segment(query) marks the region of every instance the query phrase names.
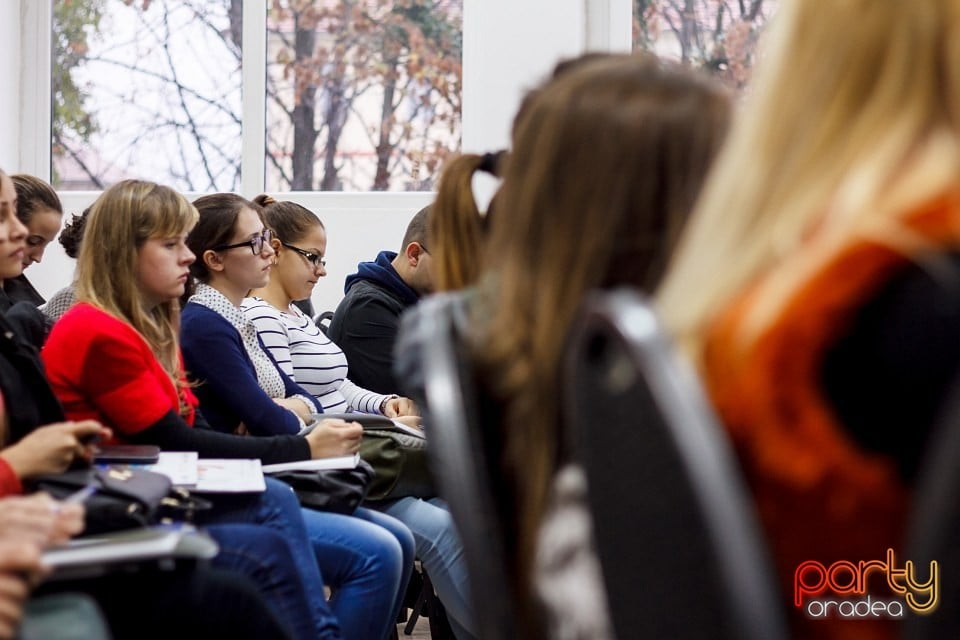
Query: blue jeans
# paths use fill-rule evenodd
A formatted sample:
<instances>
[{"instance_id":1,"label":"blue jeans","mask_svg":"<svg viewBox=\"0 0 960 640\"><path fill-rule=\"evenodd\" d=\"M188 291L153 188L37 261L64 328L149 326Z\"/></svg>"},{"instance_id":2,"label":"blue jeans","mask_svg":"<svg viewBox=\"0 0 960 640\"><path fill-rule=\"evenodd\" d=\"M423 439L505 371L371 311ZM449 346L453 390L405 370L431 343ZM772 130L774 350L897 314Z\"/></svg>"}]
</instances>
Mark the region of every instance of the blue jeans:
<instances>
[{"instance_id":1,"label":"blue jeans","mask_svg":"<svg viewBox=\"0 0 960 640\"><path fill-rule=\"evenodd\" d=\"M311 608L316 629L312 636L322 638L341 638L363 640L385 638L395 623L413 564L414 542L412 534L401 522L382 514L359 508L353 516L301 509L292 488L279 481L266 477L267 489L264 493L218 496L214 511L206 519L208 524L231 522L262 524L277 530L286 540ZM335 592L329 603L325 600L323 588L324 582ZM297 602L286 600L284 606L289 608L297 607Z\"/></svg>"},{"instance_id":2,"label":"blue jeans","mask_svg":"<svg viewBox=\"0 0 960 640\"><path fill-rule=\"evenodd\" d=\"M351 516L327 512L304 510L303 515L320 569L333 592L330 604L339 622L345 638L361 640L385 639L394 627L413 566L415 552L413 536L408 528L397 520L382 513L360 508Z\"/></svg>"},{"instance_id":3,"label":"blue jeans","mask_svg":"<svg viewBox=\"0 0 960 640\"><path fill-rule=\"evenodd\" d=\"M377 508L405 524L412 531L416 545L416 553L431 579L439 598L445 607L452 629L459 640L463 640L475 637L475 629L470 603L468 577L462 543L446 504L439 497L428 500L406 497L398 500L377 504Z\"/></svg>"},{"instance_id":4,"label":"blue jeans","mask_svg":"<svg viewBox=\"0 0 960 640\"><path fill-rule=\"evenodd\" d=\"M308 594L317 593L306 586L299 572L289 543L280 532L259 524L222 524L209 526L205 529L218 543L220 550L212 563L214 567L238 572L251 579L276 617L296 640L316 638L320 628L315 619L314 606ZM339 631L334 629L323 637L339 637ZM322 593L322 583L311 586Z\"/></svg>"},{"instance_id":5,"label":"blue jeans","mask_svg":"<svg viewBox=\"0 0 960 640\"><path fill-rule=\"evenodd\" d=\"M291 618L280 618L291 623L297 633L296 637L338 640L343 637L354 637L341 633L341 626L326 600L323 588L324 584L317 561L311 552L311 545L315 535L307 530L301 508L293 491L287 484L266 477L266 491L258 494L225 494L215 496L213 509L197 519L200 525L262 525L256 528L263 530L264 540L259 544L247 535L241 537L229 531L220 530L218 539L227 554L221 566L230 566L256 579L258 574L270 573L269 584L257 583L275 609L292 612L301 611L295 624ZM282 559L288 554L293 558L292 568ZM303 615L303 597L307 599L308 615ZM289 585L302 588L302 593L295 595ZM276 531L280 539L270 534L270 530ZM217 533L217 528L211 527L211 534ZM279 587L282 582L288 583L287 587Z\"/></svg>"}]
</instances>

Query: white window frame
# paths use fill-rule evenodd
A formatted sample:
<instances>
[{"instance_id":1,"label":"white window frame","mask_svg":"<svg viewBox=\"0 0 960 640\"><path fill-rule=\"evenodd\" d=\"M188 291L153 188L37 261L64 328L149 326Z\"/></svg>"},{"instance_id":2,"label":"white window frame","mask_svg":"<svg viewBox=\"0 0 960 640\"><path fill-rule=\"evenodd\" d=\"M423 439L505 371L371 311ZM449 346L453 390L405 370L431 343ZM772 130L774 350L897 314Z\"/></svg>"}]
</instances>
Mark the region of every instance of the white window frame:
<instances>
[{"instance_id":1,"label":"white window frame","mask_svg":"<svg viewBox=\"0 0 960 640\"><path fill-rule=\"evenodd\" d=\"M536 83L557 59L588 50L630 51L631 43L631 0L464 0L464 21L462 146L465 151L482 151L506 146L510 117L525 90ZM20 121L19 160L17 170L50 179L50 155L51 88L49 80L52 48L52 12L49 0L19 0L21 21L21 52L19 104ZM266 0L245 0L243 5L242 100L242 121L263 124L243 127L240 192L248 196L264 191L265 162L266 82ZM397 192L350 192L350 197L389 201ZM332 204L343 206L340 196ZM317 192L332 197L333 192Z\"/></svg>"},{"instance_id":2,"label":"white window frame","mask_svg":"<svg viewBox=\"0 0 960 640\"><path fill-rule=\"evenodd\" d=\"M511 119L524 93L544 78L557 60L589 50L630 51L632 8L629 0L464 0L463 39L462 151L480 153L508 147ZM16 149L0 149L0 166L50 180L52 6L49 0L0 0L3 6L0 18L20 15L19 37L0 45L0 59L19 60L19 81L10 94L0 96L0 114L18 111L19 134L13 133ZM318 310L331 308L340 297L343 278L360 260L371 259L377 249L395 249L411 214L432 200L432 192L311 192L284 192L281 197L297 201L320 215L332 237L329 276L313 297ZM242 122L260 124L243 127L240 194L251 198L265 190L266 63L266 0L243 1ZM66 256L57 256L59 247L52 246L43 264L32 267L28 275L44 294L68 283L72 269ZM99 191L62 191L61 196L67 212L78 211L98 197ZM184 194L191 198L202 194Z\"/></svg>"}]
</instances>

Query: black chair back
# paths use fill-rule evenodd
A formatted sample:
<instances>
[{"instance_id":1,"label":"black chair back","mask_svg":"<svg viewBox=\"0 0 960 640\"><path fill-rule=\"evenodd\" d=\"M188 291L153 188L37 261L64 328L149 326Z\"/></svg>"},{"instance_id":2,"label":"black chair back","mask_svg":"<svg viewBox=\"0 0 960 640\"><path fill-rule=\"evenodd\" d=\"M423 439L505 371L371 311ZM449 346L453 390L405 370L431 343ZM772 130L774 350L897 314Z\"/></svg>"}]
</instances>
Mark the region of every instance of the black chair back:
<instances>
[{"instance_id":1,"label":"black chair back","mask_svg":"<svg viewBox=\"0 0 960 640\"><path fill-rule=\"evenodd\" d=\"M616 638L693 638L765 640L788 637L778 592L755 513L729 445L691 369L674 352L649 305L634 291L598 293L589 298L572 337L565 365L564 396L574 457L585 469L597 553L601 566Z\"/></svg>"},{"instance_id":2,"label":"black chair back","mask_svg":"<svg viewBox=\"0 0 960 640\"><path fill-rule=\"evenodd\" d=\"M412 345L420 351L419 366L401 374L399 378L405 382L403 390L422 407L429 436L428 454L431 468L439 493L447 502L462 539L470 581L471 598L477 635L485 640L513 640L517 639L515 609L510 597L504 527L498 507L494 462L489 456L488 431L483 431L485 408L464 344L458 319L463 310L461 299L454 295L438 295L422 300L403 322L398 344ZM414 379L422 374L422 383Z\"/></svg>"},{"instance_id":3,"label":"black chair back","mask_svg":"<svg viewBox=\"0 0 960 640\"><path fill-rule=\"evenodd\" d=\"M318 314L312 320L325 335L329 335L329 330L330 324L335 312L327 310Z\"/></svg>"},{"instance_id":4,"label":"black chair back","mask_svg":"<svg viewBox=\"0 0 960 640\"><path fill-rule=\"evenodd\" d=\"M955 383L953 395L947 402L927 445L915 484L907 531L906 552L900 564L909 559L915 563L918 580L928 581L931 560L938 562L939 578L939 604L929 615L919 615L908 611L903 621L902 635L905 640L935 640L960 637L960 385Z\"/></svg>"}]
</instances>

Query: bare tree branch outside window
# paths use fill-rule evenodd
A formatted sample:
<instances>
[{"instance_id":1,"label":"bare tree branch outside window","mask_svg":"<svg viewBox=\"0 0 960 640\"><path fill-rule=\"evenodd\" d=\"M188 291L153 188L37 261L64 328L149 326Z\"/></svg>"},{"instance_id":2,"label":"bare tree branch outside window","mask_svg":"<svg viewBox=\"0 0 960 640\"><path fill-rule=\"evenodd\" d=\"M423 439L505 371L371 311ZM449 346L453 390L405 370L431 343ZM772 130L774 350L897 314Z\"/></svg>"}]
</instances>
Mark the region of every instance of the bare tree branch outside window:
<instances>
[{"instance_id":1,"label":"bare tree branch outside window","mask_svg":"<svg viewBox=\"0 0 960 640\"><path fill-rule=\"evenodd\" d=\"M462 73L462 0L273 0L268 18L268 58L267 189L322 190L430 190L444 157L460 149L460 104Z\"/></svg>"},{"instance_id":2,"label":"bare tree branch outside window","mask_svg":"<svg viewBox=\"0 0 960 640\"><path fill-rule=\"evenodd\" d=\"M704 69L716 75L734 90L740 91L746 87L755 60L758 37L777 6L777 0L633 0L633 48L647 50L697 68Z\"/></svg>"},{"instance_id":3,"label":"bare tree branch outside window","mask_svg":"<svg viewBox=\"0 0 960 640\"><path fill-rule=\"evenodd\" d=\"M54 5L54 60L53 177L57 188L99 188L123 178L136 177L159 181L183 190L231 190L239 187L241 130L241 87L239 50L229 37L229 2L197 0L55 0ZM72 103L60 97L72 92L77 96ZM73 125L77 121L90 123L85 129Z\"/></svg>"},{"instance_id":4,"label":"bare tree branch outside window","mask_svg":"<svg viewBox=\"0 0 960 640\"><path fill-rule=\"evenodd\" d=\"M268 4L268 64L266 106L267 189L275 190L418 190L431 188L442 159L459 148L462 32L462 0L271 0ZM125 177L143 177L191 191L226 191L240 188L241 102L242 0L54 0L54 35L52 151L54 184L62 189L100 188Z\"/></svg>"}]
</instances>

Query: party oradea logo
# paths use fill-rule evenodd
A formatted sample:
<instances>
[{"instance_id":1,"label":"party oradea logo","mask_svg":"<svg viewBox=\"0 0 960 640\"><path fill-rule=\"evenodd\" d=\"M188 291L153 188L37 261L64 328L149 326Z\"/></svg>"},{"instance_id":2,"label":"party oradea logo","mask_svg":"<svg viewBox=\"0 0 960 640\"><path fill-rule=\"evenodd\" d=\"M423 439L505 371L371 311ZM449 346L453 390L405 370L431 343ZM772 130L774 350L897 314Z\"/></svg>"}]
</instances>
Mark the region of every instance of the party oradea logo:
<instances>
[{"instance_id":1,"label":"party oradea logo","mask_svg":"<svg viewBox=\"0 0 960 640\"><path fill-rule=\"evenodd\" d=\"M886 559L854 562L841 560L826 566L820 562L812 560L801 563L796 569L794 579L794 604L810 618L817 619L833 618L854 619L900 619L909 613L928 614L936 610L940 600L939 567L937 561L930 561L929 570L918 575L917 566L909 560L898 567L893 549L887 549Z\"/></svg>"}]
</instances>

